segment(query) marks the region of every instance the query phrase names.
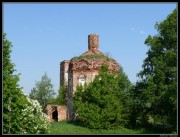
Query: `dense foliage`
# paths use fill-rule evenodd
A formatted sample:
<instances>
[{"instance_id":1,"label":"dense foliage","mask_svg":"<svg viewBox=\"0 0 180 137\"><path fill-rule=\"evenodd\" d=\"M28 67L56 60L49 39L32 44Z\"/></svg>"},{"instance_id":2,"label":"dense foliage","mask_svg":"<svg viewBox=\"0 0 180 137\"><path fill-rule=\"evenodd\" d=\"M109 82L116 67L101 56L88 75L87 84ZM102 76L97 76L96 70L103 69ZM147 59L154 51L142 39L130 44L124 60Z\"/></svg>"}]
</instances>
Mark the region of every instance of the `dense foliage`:
<instances>
[{"instance_id":1,"label":"dense foliage","mask_svg":"<svg viewBox=\"0 0 180 137\"><path fill-rule=\"evenodd\" d=\"M66 97L67 89L67 85L63 84L62 84L59 89L58 92L57 100L58 104L63 105L67 104L66 103Z\"/></svg>"},{"instance_id":2,"label":"dense foliage","mask_svg":"<svg viewBox=\"0 0 180 137\"><path fill-rule=\"evenodd\" d=\"M141 78L136 84L132 93L133 101L134 99L133 114L133 120L137 122L142 125L146 125L150 123L153 124L162 124L166 126L172 126L175 131L177 127L177 10L175 9L165 20L159 23L156 23L155 27L159 33L154 36L150 36L145 40L145 44L150 48L147 53L147 57L144 61L143 66L142 64L143 70L137 75Z\"/></svg>"},{"instance_id":3,"label":"dense foliage","mask_svg":"<svg viewBox=\"0 0 180 137\"><path fill-rule=\"evenodd\" d=\"M23 109L27 106L25 106L26 102L27 102L19 85L18 86L19 76L17 75L12 74L15 72L14 66L15 66L11 61L11 57L10 53L12 52L11 48L12 46L11 42L9 42L6 38L6 34L3 34L3 133L16 134L22 133L21 132L21 127L18 123L22 122L21 121L21 117L22 109Z\"/></svg>"},{"instance_id":4,"label":"dense foliage","mask_svg":"<svg viewBox=\"0 0 180 137\"><path fill-rule=\"evenodd\" d=\"M46 105L54 99L55 94L52 83L51 84L51 80L47 75L47 73L45 73L41 78L41 80L37 82L36 82L35 86L31 91L29 95L30 98L33 99L38 100L38 101L42 107L44 111Z\"/></svg>"},{"instance_id":5,"label":"dense foliage","mask_svg":"<svg viewBox=\"0 0 180 137\"><path fill-rule=\"evenodd\" d=\"M11 61L10 54L12 50L11 51L12 44L6 38L6 34L3 34L3 133L6 134L27 134L48 133L49 129L49 124L46 117L43 113L41 109L41 107L37 101L30 100L30 99L26 97L18 84L19 80L19 76L17 75L13 75L14 70L15 72L14 66L15 66Z\"/></svg>"},{"instance_id":6,"label":"dense foliage","mask_svg":"<svg viewBox=\"0 0 180 137\"><path fill-rule=\"evenodd\" d=\"M20 122L22 129L22 134L45 134L50 133L49 127L50 129L50 123L49 123L47 115L46 116L44 112L43 114L42 108L37 100L29 99L31 98L27 97L28 103L27 105L26 103L26 108L22 110L21 124Z\"/></svg>"},{"instance_id":7,"label":"dense foliage","mask_svg":"<svg viewBox=\"0 0 180 137\"><path fill-rule=\"evenodd\" d=\"M74 94L73 100L74 102L74 109L76 113L78 121L85 126L92 128L100 129L98 128L109 129L116 128L120 126L125 126L125 123L126 125L128 119L126 115L126 110L124 106L124 105L126 101L126 92L124 92L126 88L120 88L120 85L123 85L129 83L120 81L126 79L127 77L122 78L121 75L119 76L112 74L108 72L108 66L106 65L102 65L98 75L96 75L94 81L89 84L84 87L81 85L77 87L77 91Z\"/></svg>"}]
</instances>

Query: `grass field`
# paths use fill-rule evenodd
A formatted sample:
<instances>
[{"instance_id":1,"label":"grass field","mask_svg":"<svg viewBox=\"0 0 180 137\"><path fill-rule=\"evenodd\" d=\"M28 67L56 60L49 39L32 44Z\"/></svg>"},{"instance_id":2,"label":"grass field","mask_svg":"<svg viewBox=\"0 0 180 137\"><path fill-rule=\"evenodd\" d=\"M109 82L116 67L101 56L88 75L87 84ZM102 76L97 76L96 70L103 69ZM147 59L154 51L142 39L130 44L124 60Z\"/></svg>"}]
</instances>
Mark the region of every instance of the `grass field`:
<instances>
[{"instance_id":1,"label":"grass field","mask_svg":"<svg viewBox=\"0 0 180 137\"><path fill-rule=\"evenodd\" d=\"M166 134L168 133L164 133L167 131L162 132L161 130L153 129L142 129L144 128L134 130L130 129L128 129L124 128L107 130L103 129L91 129L77 125L74 124L74 123L66 121L62 121L60 122L55 122L51 123L50 134L128 134L126 135L131 134Z\"/></svg>"}]
</instances>

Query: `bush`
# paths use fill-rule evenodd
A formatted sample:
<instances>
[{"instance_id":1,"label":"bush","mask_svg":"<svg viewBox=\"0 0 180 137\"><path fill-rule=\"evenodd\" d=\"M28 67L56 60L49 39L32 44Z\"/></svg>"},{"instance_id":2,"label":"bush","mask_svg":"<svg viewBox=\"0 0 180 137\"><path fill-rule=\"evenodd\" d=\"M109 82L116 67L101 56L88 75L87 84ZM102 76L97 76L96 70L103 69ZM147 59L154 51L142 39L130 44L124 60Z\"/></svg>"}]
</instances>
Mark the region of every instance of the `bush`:
<instances>
[{"instance_id":1,"label":"bush","mask_svg":"<svg viewBox=\"0 0 180 137\"><path fill-rule=\"evenodd\" d=\"M125 121L125 116L124 112L125 108L123 106L124 99L124 95L122 90L119 86L119 82L118 81L119 77L115 75L108 72L108 66L106 65L102 65L102 66L98 76L97 74L94 80L94 81L84 87L80 86L77 87L77 91L74 94L73 100L74 102L74 109L77 116L77 120L82 123L82 125L86 126L90 128L99 129L112 129L120 126L124 126Z\"/></svg>"},{"instance_id":2,"label":"bush","mask_svg":"<svg viewBox=\"0 0 180 137\"><path fill-rule=\"evenodd\" d=\"M22 122L20 123L21 125L21 130L22 134L43 134L50 133L49 129L50 123L49 124L48 119L46 115L42 112L42 108L37 100L34 100L27 97L28 102L29 103L25 105L27 106L26 108L22 110L22 114L21 118Z\"/></svg>"},{"instance_id":3,"label":"bush","mask_svg":"<svg viewBox=\"0 0 180 137\"><path fill-rule=\"evenodd\" d=\"M18 83L19 81L19 75L14 75L15 69L15 64L12 63L11 59L11 55L12 49L11 51L12 43L8 40L6 39L6 35L4 32L3 37L3 123L3 133L6 134L26 134L24 133L31 134L44 133L48 133L48 126L49 124L46 117L42 112L41 106L40 106L38 102L30 99L23 93L22 89Z\"/></svg>"}]
</instances>

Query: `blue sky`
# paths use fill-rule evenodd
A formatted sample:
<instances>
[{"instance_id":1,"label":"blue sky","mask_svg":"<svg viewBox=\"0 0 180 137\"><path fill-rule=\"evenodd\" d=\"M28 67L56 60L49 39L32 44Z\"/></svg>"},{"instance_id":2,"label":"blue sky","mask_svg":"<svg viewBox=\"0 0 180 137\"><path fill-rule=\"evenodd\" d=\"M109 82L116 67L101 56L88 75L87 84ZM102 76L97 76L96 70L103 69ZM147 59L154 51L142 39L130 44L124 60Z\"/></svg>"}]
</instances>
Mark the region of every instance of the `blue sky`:
<instances>
[{"instance_id":1,"label":"blue sky","mask_svg":"<svg viewBox=\"0 0 180 137\"><path fill-rule=\"evenodd\" d=\"M176 8L177 4L175 3L122 3L117 3L3 3L3 30L7 35L7 39L12 42L13 45L11 57L12 62L15 63L17 71L16 74L21 73L19 85L23 87L24 92L28 94L35 85L35 81L40 81L42 76L46 71L54 86L55 93L57 92L59 87L60 71L60 62L64 60L68 60L75 56L78 56L88 50L88 34L99 34L99 50L105 53L109 53L123 68L131 82L134 83L138 80L137 73L142 70L143 60L147 57L146 53L148 49L144 42L148 35L155 35L158 33L154 27L155 24L164 20Z\"/></svg>"}]
</instances>

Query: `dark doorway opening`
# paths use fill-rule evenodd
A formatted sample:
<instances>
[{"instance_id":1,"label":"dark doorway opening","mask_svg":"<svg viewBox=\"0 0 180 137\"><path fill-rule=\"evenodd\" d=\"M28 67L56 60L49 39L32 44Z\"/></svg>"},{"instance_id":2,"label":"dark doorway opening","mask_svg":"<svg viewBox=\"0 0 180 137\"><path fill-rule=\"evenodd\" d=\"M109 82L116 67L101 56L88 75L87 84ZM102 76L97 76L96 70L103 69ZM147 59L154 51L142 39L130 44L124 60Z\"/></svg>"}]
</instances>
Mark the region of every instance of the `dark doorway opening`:
<instances>
[{"instance_id":1,"label":"dark doorway opening","mask_svg":"<svg viewBox=\"0 0 180 137\"><path fill-rule=\"evenodd\" d=\"M57 107L54 107L54 112L53 110L52 117L53 121L57 122L58 120L58 114Z\"/></svg>"}]
</instances>

